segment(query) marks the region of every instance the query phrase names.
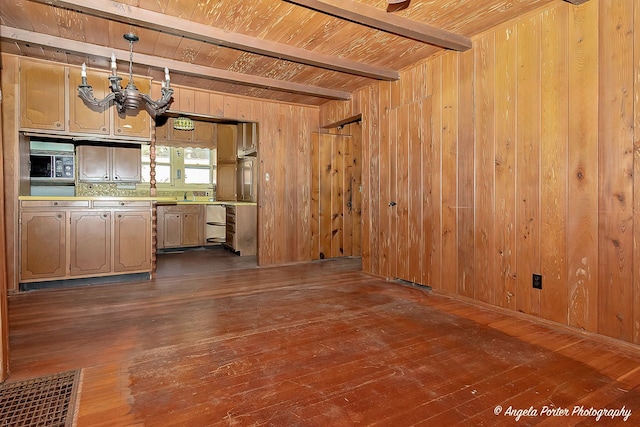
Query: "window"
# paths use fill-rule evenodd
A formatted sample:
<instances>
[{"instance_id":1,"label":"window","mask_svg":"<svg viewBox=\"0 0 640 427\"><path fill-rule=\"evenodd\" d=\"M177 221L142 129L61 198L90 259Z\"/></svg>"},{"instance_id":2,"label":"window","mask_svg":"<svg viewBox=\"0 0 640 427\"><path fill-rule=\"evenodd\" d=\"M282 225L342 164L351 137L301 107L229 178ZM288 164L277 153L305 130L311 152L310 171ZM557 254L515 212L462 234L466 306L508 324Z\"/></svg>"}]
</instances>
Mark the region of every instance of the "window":
<instances>
[{"instance_id":1,"label":"window","mask_svg":"<svg viewBox=\"0 0 640 427\"><path fill-rule=\"evenodd\" d=\"M203 148L158 146L156 148L156 181L158 188L169 187L180 189L194 189L210 188L216 184L216 150ZM150 182L150 146L146 145L142 147L142 182Z\"/></svg>"},{"instance_id":2,"label":"window","mask_svg":"<svg viewBox=\"0 0 640 427\"><path fill-rule=\"evenodd\" d=\"M211 152L212 150L208 149L187 147L189 148L184 148L184 180L185 184L208 184L212 183Z\"/></svg>"}]
</instances>

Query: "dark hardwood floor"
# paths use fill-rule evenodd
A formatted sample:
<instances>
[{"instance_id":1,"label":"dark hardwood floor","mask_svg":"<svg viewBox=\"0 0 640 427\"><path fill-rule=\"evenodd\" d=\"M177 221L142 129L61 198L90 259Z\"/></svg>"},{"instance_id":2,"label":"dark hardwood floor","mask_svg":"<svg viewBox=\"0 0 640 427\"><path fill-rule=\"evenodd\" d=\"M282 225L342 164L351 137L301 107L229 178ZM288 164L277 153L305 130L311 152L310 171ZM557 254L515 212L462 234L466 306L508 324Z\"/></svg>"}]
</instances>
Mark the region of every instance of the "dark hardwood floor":
<instances>
[{"instance_id":1,"label":"dark hardwood floor","mask_svg":"<svg viewBox=\"0 0 640 427\"><path fill-rule=\"evenodd\" d=\"M34 291L10 296L11 381L80 368L83 376L77 426L199 426L222 425L328 426L378 425L382 426L515 425L638 425L640 421L640 349L538 322L360 273L360 259L342 259L279 267L255 268L255 262L222 252L195 251L188 254L160 254L157 278L151 281ZM596 411L624 409L632 412L625 424L622 417ZM567 416L542 414L544 408L570 411ZM518 411L530 410L516 422Z\"/></svg>"}]
</instances>

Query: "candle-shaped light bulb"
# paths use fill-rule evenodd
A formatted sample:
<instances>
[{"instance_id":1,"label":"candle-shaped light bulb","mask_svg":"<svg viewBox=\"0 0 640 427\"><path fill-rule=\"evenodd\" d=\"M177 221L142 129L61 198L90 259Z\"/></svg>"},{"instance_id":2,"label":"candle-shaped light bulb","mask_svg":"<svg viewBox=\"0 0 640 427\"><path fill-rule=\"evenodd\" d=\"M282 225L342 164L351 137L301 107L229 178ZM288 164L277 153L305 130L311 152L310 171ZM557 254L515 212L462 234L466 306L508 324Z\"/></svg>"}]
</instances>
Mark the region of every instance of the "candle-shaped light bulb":
<instances>
[{"instance_id":1,"label":"candle-shaped light bulb","mask_svg":"<svg viewBox=\"0 0 640 427\"><path fill-rule=\"evenodd\" d=\"M165 81L168 83L170 80L169 71L167 67L165 67Z\"/></svg>"},{"instance_id":2,"label":"candle-shaped light bulb","mask_svg":"<svg viewBox=\"0 0 640 427\"><path fill-rule=\"evenodd\" d=\"M81 72L81 76L82 78L86 78L87 74L86 73L86 63L83 63L82 65Z\"/></svg>"},{"instance_id":3,"label":"candle-shaped light bulb","mask_svg":"<svg viewBox=\"0 0 640 427\"><path fill-rule=\"evenodd\" d=\"M114 75L117 67L116 64L116 58L115 53L112 53L111 58L111 68L114 72Z\"/></svg>"}]
</instances>

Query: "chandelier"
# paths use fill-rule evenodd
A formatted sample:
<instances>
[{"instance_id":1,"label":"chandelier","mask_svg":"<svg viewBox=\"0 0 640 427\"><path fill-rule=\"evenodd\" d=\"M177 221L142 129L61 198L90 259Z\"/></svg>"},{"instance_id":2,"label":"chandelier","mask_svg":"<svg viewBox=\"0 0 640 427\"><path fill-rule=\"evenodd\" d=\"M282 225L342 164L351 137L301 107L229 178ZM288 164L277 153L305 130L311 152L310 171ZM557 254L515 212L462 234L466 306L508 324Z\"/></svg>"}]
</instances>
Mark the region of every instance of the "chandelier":
<instances>
[{"instance_id":1,"label":"chandelier","mask_svg":"<svg viewBox=\"0 0 640 427\"><path fill-rule=\"evenodd\" d=\"M117 76L115 53L111 57L111 67L112 73L109 77L111 93L101 100L96 99L93 94L92 86L87 84L86 69L86 64L82 63L82 69L81 74L82 82L78 87L79 96L88 103L95 106L104 107L108 106L111 101L115 102L118 112L123 113L127 110L138 110L142 107L146 109L152 117L163 114L167 109L172 100L173 89L170 88L170 83L169 70L165 66L165 79L162 83L161 91L162 97L157 101L152 100L150 96L139 92L133 81L133 43L138 41L139 37L132 33L127 33L122 36L129 42L130 49L129 68L129 81L124 90L121 86L122 77Z\"/></svg>"}]
</instances>

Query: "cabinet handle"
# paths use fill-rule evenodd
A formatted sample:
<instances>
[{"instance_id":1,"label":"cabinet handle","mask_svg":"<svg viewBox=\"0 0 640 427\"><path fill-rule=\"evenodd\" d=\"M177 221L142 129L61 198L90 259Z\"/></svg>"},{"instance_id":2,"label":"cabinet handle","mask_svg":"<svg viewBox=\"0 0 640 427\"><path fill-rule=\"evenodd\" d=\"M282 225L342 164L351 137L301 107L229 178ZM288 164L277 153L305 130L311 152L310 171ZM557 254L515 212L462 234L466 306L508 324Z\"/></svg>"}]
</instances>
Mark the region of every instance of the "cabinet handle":
<instances>
[{"instance_id":1,"label":"cabinet handle","mask_svg":"<svg viewBox=\"0 0 640 427\"><path fill-rule=\"evenodd\" d=\"M57 214L56 217L58 219L62 219L63 215L62 217L62 214Z\"/></svg>"},{"instance_id":2,"label":"cabinet handle","mask_svg":"<svg viewBox=\"0 0 640 427\"><path fill-rule=\"evenodd\" d=\"M117 216L118 218L122 218L122 214L118 214Z\"/></svg>"},{"instance_id":3,"label":"cabinet handle","mask_svg":"<svg viewBox=\"0 0 640 427\"><path fill-rule=\"evenodd\" d=\"M104 213L101 215L103 216L101 217L106 219L108 216L108 214Z\"/></svg>"},{"instance_id":4,"label":"cabinet handle","mask_svg":"<svg viewBox=\"0 0 640 427\"><path fill-rule=\"evenodd\" d=\"M120 206L125 206L125 202L121 201L120 204Z\"/></svg>"},{"instance_id":5,"label":"cabinet handle","mask_svg":"<svg viewBox=\"0 0 640 427\"><path fill-rule=\"evenodd\" d=\"M108 180L109 178L109 176L108 175L104 175L103 179Z\"/></svg>"},{"instance_id":6,"label":"cabinet handle","mask_svg":"<svg viewBox=\"0 0 640 427\"><path fill-rule=\"evenodd\" d=\"M54 206L58 206L58 202L56 201L54 201L53 204Z\"/></svg>"},{"instance_id":7,"label":"cabinet handle","mask_svg":"<svg viewBox=\"0 0 640 427\"><path fill-rule=\"evenodd\" d=\"M121 178L117 175L114 175L113 179L115 180L119 180Z\"/></svg>"}]
</instances>

